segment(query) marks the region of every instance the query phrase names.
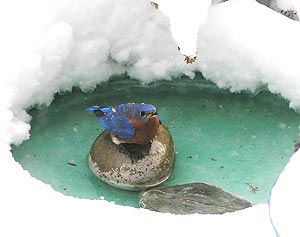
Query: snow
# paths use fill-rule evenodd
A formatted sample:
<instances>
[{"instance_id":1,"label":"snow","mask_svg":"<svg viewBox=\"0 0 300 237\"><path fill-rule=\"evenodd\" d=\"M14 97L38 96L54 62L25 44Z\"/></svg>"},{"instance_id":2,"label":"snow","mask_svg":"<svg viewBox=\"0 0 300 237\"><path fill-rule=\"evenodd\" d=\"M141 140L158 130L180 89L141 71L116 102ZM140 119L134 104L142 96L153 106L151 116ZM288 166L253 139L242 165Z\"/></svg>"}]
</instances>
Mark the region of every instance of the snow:
<instances>
[{"instance_id":1,"label":"snow","mask_svg":"<svg viewBox=\"0 0 300 237\"><path fill-rule=\"evenodd\" d=\"M181 52L186 55L193 56L196 54L197 42L197 34L199 25L204 23L206 19L207 14L207 10L211 4L211 0L206 0L196 1L192 0L178 1L172 1L171 7L169 1L165 0L161 0L159 3L159 9L160 9L169 16L171 25L170 27L172 34L180 48Z\"/></svg>"},{"instance_id":2,"label":"snow","mask_svg":"<svg viewBox=\"0 0 300 237\"><path fill-rule=\"evenodd\" d=\"M300 210L299 200L300 198L300 193L298 188L298 184L300 161L300 154L299 150L293 155L278 179L272 191L270 202L270 213L272 217L272 221L278 233L282 236L298 236L300 232L299 223L295 217Z\"/></svg>"},{"instance_id":3,"label":"snow","mask_svg":"<svg viewBox=\"0 0 300 237\"><path fill-rule=\"evenodd\" d=\"M270 6L274 5L273 6L275 7L276 6L280 9L285 10L289 10L294 8L294 5L292 0L273 0L272 2L271 0ZM295 2L297 2L296 0Z\"/></svg>"},{"instance_id":4,"label":"snow","mask_svg":"<svg viewBox=\"0 0 300 237\"><path fill-rule=\"evenodd\" d=\"M0 155L0 183L2 188L0 203L1 232L7 236L40 236L85 235L97 232L105 234L140 236L150 236L159 231L160 235L189 236L197 235L214 236L275 236L269 214L269 205L261 204L238 212L222 215L203 215L179 216L168 214L159 214L143 210L115 205L104 200L86 200L65 196L52 190L51 187L33 178L14 160L10 151L10 144L19 144L30 137L30 116L26 113L26 109L35 106L50 105L55 94L59 92L70 91L75 86L87 91L94 89L98 83L107 80L112 75L127 73L145 83L161 79L169 79L184 74L193 77L195 71L201 71L206 78L214 82L221 88L228 88L233 92L248 90L253 92L263 86L287 99L292 109L300 109L300 72L299 67L300 43L300 23L287 18L252 0L233 0L211 6L209 1L190 1L186 3L171 3L167 1L157 1L169 16L170 20L161 10L156 10L145 0L121 0L117 1L103 0L36 0L20 1L14 0L1 3L0 14L1 37L0 50L1 74L0 87ZM300 232L294 217L299 211L297 184L299 167L299 150L292 158L280 176L272 192L270 210L271 219L280 236L299 236ZM177 49L178 44L186 54L193 54L197 47L197 63L187 65L183 61L184 57ZM278 0L278 5L289 8L291 1ZM300 12L300 0L295 0L292 5Z\"/></svg>"},{"instance_id":5,"label":"snow","mask_svg":"<svg viewBox=\"0 0 300 237\"><path fill-rule=\"evenodd\" d=\"M250 0L242 1L230 1L216 5L208 11L208 15L207 22L200 27L198 34L198 61L199 69L207 79L214 81L219 87L228 88L233 92L238 92L242 90L249 90L253 92L262 85L266 85L271 92L279 94L283 97L290 101L290 107L295 108L300 107L300 94L296 92L300 86L300 79L299 63L297 58L300 54L300 26L299 22L291 20L262 5Z\"/></svg>"}]
</instances>

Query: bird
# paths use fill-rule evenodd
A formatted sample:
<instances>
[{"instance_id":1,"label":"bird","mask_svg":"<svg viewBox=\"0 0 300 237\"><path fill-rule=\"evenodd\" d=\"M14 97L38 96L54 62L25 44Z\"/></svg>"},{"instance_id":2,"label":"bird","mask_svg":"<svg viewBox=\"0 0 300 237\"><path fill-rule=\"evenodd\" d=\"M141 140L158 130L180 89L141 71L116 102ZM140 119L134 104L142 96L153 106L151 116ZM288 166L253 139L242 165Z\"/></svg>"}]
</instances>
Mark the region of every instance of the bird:
<instances>
[{"instance_id":1,"label":"bird","mask_svg":"<svg viewBox=\"0 0 300 237\"><path fill-rule=\"evenodd\" d=\"M104 129L110 133L112 141L117 145L124 143L146 144L153 140L157 133L159 127L161 123L156 109L153 105L149 104L128 103L126 104L122 104L115 106L92 106L86 109L89 112L94 112L97 118L99 123L104 127Z\"/></svg>"}]
</instances>

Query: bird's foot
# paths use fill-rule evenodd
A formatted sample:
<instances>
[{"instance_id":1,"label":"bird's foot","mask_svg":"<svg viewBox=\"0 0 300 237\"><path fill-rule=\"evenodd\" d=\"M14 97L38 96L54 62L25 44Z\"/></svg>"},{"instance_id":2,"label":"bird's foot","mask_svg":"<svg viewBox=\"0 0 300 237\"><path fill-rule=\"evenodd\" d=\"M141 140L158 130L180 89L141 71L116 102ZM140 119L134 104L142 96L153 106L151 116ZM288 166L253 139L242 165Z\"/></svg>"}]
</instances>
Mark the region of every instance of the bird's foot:
<instances>
[{"instance_id":1,"label":"bird's foot","mask_svg":"<svg viewBox=\"0 0 300 237\"><path fill-rule=\"evenodd\" d=\"M116 137L112 135L111 136L112 142L117 145L120 145L122 142Z\"/></svg>"}]
</instances>

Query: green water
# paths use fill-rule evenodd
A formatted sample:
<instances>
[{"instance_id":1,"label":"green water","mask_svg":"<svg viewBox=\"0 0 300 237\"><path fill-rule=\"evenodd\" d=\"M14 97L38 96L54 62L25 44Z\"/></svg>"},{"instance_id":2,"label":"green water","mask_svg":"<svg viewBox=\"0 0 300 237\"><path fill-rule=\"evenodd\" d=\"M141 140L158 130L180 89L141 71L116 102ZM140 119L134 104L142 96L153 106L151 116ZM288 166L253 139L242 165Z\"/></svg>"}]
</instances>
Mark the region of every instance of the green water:
<instances>
[{"instance_id":1,"label":"green water","mask_svg":"<svg viewBox=\"0 0 300 237\"><path fill-rule=\"evenodd\" d=\"M139 103L143 102L152 104L156 106L163 124L169 127L176 146L176 159L173 175L162 185L172 185L193 182L204 182L215 185L255 203L267 203L272 185L284 167L293 152L293 141L298 139L300 116L288 107L287 102L267 92L261 92L256 98L245 93L234 94L218 89L199 75L195 80L182 79L169 82L158 82L144 87L134 80L123 77L101 85L92 93L83 93L79 91L74 91L70 94L57 96L50 107L41 109L33 109L29 111L32 117L31 138L18 147L13 147L13 155L18 162L35 177L50 185L57 191L80 198L95 199L103 198L118 204L137 207L140 196L140 192L124 191L110 186L97 179L88 168L87 161L87 155L94 140L102 130L94 115L86 112L85 108L92 105L112 105L131 102ZM259 188L254 194L251 189L247 183Z\"/></svg>"}]
</instances>

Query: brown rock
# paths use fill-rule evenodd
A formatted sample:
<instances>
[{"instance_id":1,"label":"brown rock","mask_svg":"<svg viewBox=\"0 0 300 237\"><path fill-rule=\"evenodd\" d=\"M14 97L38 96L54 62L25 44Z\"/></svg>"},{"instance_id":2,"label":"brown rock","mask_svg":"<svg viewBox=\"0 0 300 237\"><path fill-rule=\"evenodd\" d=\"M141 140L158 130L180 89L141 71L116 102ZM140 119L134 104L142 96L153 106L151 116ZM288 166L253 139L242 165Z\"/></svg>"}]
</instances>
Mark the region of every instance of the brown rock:
<instances>
[{"instance_id":1,"label":"brown rock","mask_svg":"<svg viewBox=\"0 0 300 237\"><path fill-rule=\"evenodd\" d=\"M116 145L111 140L110 134L106 131L105 131L98 136L94 142L91 148L88 159L89 166L93 173L103 181L118 188L129 190L141 190L156 186L168 179L172 171L175 159L174 156L174 142L167 128L161 125L153 141L145 145L133 144L124 144Z\"/></svg>"}]
</instances>

